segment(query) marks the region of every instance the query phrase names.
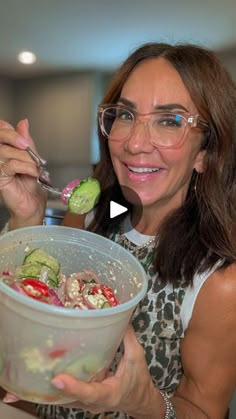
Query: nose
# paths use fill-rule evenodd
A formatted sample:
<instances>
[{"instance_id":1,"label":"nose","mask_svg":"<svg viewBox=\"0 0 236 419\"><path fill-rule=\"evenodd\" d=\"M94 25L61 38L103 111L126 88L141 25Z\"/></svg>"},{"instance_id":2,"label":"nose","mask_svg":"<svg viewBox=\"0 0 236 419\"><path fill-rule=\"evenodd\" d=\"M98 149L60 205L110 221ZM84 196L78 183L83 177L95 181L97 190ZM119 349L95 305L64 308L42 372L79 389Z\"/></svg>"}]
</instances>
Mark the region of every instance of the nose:
<instances>
[{"instance_id":1,"label":"nose","mask_svg":"<svg viewBox=\"0 0 236 419\"><path fill-rule=\"evenodd\" d=\"M145 121L137 120L133 130L130 135L125 142L124 146L126 150L134 154L137 153L144 152L149 153L147 152L152 152L154 148L150 141L150 136L147 121Z\"/></svg>"}]
</instances>

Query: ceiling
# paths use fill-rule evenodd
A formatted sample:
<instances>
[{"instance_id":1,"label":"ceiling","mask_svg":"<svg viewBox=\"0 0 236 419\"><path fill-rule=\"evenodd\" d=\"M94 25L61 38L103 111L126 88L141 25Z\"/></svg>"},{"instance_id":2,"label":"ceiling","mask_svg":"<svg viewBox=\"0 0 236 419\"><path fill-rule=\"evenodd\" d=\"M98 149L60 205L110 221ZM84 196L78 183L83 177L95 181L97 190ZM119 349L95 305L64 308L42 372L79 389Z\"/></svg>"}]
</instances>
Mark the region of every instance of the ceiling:
<instances>
[{"instance_id":1,"label":"ceiling","mask_svg":"<svg viewBox=\"0 0 236 419\"><path fill-rule=\"evenodd\" d=\"M21 0L0 0L0 73L17 78L49 72L96 69L113 70L138 44L150 41L158 41L174 43L179 42L187 42L198 43L217 50L232 48L236 50L236 4L235 0L169 0ZM17 63L16 55L24 49L34 51L38 58L36 63L32 66L25 66Z\"/></svg>"}]
</instances>

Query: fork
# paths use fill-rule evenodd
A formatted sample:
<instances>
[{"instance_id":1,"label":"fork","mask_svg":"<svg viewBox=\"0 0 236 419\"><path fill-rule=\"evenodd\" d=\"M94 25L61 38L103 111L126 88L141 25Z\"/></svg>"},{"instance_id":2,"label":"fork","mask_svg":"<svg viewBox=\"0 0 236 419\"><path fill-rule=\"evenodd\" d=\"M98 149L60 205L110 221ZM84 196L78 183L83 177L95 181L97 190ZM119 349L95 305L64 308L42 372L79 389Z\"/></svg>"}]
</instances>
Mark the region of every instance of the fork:
<instances>
[{"instance_id":1,"label":"fork","mask_svg":"<svg viewBox=\"0 0 236 419\"><path fill-rule=\"evenodd\" d=\"M27 147L26 150L30 156L34 161L36 163L40 170L39 177L38 175L37 181L42 188L46 190L56 194L61 195L62 191L52 185L50 179L50 175L47 169L45 161L41 159L41 157L36 154L30 147Z\"/></svg>"}]
</instances>

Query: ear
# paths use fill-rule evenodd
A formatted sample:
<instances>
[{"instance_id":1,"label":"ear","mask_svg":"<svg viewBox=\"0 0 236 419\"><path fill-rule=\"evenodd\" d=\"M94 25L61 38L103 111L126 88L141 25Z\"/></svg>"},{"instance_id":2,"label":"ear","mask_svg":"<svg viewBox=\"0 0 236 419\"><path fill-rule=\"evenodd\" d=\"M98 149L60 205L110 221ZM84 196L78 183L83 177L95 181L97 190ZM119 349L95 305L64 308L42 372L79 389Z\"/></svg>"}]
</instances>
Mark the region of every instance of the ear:
<instances>
[{"instance_id":1,"label":"ear","mask_svg":"<svg viewBox=\"0 0 236 419\"><path fill-rule=\"evenodd\" d=\"M193 168L199 173L203 173L205 169L204 164L204 159L206 154L206 150L203 150L199 151L195 159L195 162Z\"/></svg>"}]
</instances>

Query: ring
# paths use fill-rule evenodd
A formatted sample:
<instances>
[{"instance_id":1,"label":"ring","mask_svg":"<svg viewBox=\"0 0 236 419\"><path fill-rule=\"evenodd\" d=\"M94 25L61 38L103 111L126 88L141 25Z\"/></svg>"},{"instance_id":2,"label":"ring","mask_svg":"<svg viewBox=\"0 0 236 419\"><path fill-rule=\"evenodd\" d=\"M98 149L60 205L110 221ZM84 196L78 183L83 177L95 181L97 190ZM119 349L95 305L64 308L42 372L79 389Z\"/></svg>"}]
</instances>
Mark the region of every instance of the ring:
<instances>
[{"instance_id":1,"label":"ring","mask_svg":"<svg viewBox=\"0 0 236 419\"><path fill-rule=\"evenodd\" d=\"M1 160L0 161L0 165L1 163L0 168L0 177L8 177L10 176L6 173L4 171L2 167L4 166L5 162Z\"/></svg>"},{"instance_id":2,"label":"ring","mask_svg":"<svg viewBox=\"0 0 236 419\"><path fill-rule=\"evenodd\" d=\"M0 170L0 177L9 177L9 175L5 173L3 169L1 167Z\"/></svg>"}]
</instances>

